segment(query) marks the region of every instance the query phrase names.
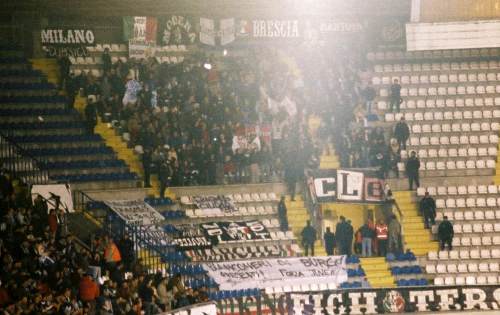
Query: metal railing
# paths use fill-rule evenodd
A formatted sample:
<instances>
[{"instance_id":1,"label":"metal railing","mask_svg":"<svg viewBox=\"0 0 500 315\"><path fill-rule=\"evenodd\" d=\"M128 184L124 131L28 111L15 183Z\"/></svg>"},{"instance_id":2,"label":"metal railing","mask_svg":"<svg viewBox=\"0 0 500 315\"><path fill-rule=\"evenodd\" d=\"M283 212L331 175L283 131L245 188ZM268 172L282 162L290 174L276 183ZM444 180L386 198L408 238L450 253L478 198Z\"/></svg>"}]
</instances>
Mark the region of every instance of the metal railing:
<instances>
[{"instance_id":1,"label":"metal railing","mask_svg":"<svg viewBox=\"0 0 500 315\"><path fill-rule=\"evenodd\" d=\"M0 167L2 168L14 176L23 180L27 184L33 185L34 184L45 184L49 183L49 171L45 168L44 163L30 155L29 153L16 143L10 137L0 133Z\"/></svg>"}]
</instances>

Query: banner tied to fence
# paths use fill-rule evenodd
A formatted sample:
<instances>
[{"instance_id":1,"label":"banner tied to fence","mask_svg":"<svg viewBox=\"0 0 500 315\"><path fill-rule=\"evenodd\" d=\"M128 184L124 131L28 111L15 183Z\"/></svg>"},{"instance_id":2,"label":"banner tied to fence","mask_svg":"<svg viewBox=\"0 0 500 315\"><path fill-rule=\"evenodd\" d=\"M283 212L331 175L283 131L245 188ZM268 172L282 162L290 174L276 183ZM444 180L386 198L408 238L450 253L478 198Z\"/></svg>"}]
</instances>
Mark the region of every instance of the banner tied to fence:
<instances>
[{"instance_id":1,"label":"banner tied to fence","mask_svg":"<svg viewBox=\"0 0 500 315\"><path fill-rule=\"evenodd\" d=\"M220 290L236 290L254 288L264 289L268 287L277 287L299 285L327 283L340 285L340 283L347 281L346 256L329 256L325 257L308 257L261 259L247 260L228 262L206 263L202 264L209 274L218 284Z\"/></svg>"},{"instance_id":2,"label":"banner tied to fence","mask_svg":"<svg viewBox=\"0 0 500 315\"><path fill-rule=\"evenodd\" d=\"M131 224L148 225L160 223L164 220L163 216L151 206L142 200L115 200L111 201L105 201L105 204L111 208L118 216L125 220L127 224Z\"/></svg>"}]
</instances>

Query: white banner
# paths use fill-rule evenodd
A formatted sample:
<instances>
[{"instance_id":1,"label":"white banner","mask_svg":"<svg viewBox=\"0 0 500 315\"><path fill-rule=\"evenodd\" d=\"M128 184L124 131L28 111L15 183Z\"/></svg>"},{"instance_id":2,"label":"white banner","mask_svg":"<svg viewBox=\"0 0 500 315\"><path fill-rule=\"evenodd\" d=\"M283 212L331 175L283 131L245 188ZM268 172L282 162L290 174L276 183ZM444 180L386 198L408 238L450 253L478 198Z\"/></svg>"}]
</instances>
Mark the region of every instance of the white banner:
<instances>
[{"instance_id":1,"label":"white banner","mask_svg":"<svg viewBox=\"0 0 500 315\"><path fill-rule=\"evenodd\" d=\"M213 302L208 302L200 304L192 305L170 311L171 312L160 313L160 315L217 315L217 311L216 304Z\"/></svg>"},{"instance_id":2,"label":"white banner","mask_svg":"<svg viewBox=\"0 0 500 315\"><path fill-rule=\"evenodd\" d=\"M200 18L200 42L208 45L215 46L215 36L216 38L215 25L214 20L205 18Z\"/></svg>"},{"instance_id":3,"label":"white banner","mask_svg":"<svg viewBox=\"0 0 500 315\"><path fill-rule=\"evenodd\" d=\"M134 224L147 225L159 223L164 220L163 216L152 207L148 204L142 200L116 200L112 201L104 201L114 212L129 224Z\"/></svg>"},{"instance_id":4,"label":"white banner","mask_svg":"<svg viewBox=\"0 0 500 315\"><path fill-rule=\"evenodd\" d=\"M361 172L346 171L342 170L337 170L337 194L339 200L361 201L363 196L363 184L364 174Z\"/></svg>"},{"instance_id":5,"label":"white banner","mask_svg":"<svg viewBox=\"0 0 500 315\"><path fill-rule=\"evenodd\" d=\"M346 256L328 256L326 257L303 257L271 259L258 259L228 262L204 263L203 267L209 274L219 285L219 290L236 290L254 288L264 289L270 287L279 287L296 285L301 284L309 284L332 283L338 286L343 282L347 281Z\"/></svg>"},{"instance_id":6,"label":"white banner","mask_svg":"<svg viewBox=\"0 0 500 315\"><path fill-rule=\"evenodd\" d=\"M73 201L70 186L69 184L52 184L48 185L33 185L31 190L33 201L39 195L40 195L49 201L48 204L48 209L51 210L55 208L56 203L56 199L60 199L60 204L59 208L64 210L68 212L74 212Z\"/></svg>"},{"instance_id":7,"label":"white banner","mask_svg":"<svg viewBox=\"0 0 500 315\"><path fill-rule=\"evenodd\" d=\"M221 45L226 45L232 42L234 42L235 38L235 22L234 18L230 18L228 19L224 19L220 20L221 43Z\"/></svg>"},{"instance_id":8,"label":"white banner","mask_svg":"<svg viewBox=\"0 0 500 315\"><path fill-rule=\"evenodd\" d=\"M152 57L154 57L156 53L156 45L153 43L129 40L129 58L142 59L146 59Z\"/></svg>"}]
</instances>

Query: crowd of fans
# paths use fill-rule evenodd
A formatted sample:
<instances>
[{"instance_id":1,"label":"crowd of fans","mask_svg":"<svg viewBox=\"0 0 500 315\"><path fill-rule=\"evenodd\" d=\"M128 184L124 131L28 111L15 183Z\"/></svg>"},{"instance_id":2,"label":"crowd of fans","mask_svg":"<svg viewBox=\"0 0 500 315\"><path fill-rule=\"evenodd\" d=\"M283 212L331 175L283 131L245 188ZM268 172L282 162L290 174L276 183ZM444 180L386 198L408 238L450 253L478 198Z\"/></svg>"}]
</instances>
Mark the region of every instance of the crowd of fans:
<instances>
[{"instance_id":1,"label":"crowd of fans","mask_svg":"<svg viewBox=\"0 0 500 315\"><path fill-rule=\"evenodd\" d=\"M84 248L65 228L65 212L56 209L48 212L49 206L46 200L39 196L32 202L29 188L17 179L12 179L6 174L0 174L0 208L1 212L0 231L0 253L2 261L0 272L0 312L7 315L22 314L128 314L132 315L151 314L208 300L207 293L204 288L195 291L185 287L179 274L171 277L160 274L151 275L146 272L138 259L134 259L134 245L127 235L115 243L113 239L105 235L96 238L91 250Z\"/></svg>"},{"instance_id":2,"label":"crowd of fans","mask_svg":"<svg viewBox=\"0 0 500 315\"><path fill-rule=\"evenodd\" d=\"M103 63L103 76L99 79L84 71L76 77L69 73L65 81L68 95L76 95L79 91L89 99L86 114L91 130L95 125L96 112L119 128L126 140L141 154L145 171L145 184L150 185L149 176L156 173L165 186L201 185L218 183L275 181L283 179L286 169L301 174L315 152L301 111L294 108L279 107L270 109L265 95L279 102L294 89L289 68L273 50L259 49L258 53L250 52L244 57L220 57L192 56L177 64L159 64L155 58L139 61L132 59L125 63L121 61L111 64L107 61ZM103 60L107 60L108 52L104 52Z\"/></svg>"}]
</instances>

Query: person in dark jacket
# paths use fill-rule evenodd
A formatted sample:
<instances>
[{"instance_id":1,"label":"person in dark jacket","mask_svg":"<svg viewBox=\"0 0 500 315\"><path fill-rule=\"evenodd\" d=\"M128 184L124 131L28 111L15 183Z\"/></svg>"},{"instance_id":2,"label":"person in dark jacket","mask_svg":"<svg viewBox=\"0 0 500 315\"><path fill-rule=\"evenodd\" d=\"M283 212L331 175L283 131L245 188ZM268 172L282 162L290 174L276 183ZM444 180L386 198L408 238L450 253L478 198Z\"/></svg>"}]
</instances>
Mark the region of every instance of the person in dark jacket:
<instances>
[{"instance_id":1,"label":"person in dark jacket","mask_svg":"<svg viewBox=\"0 0 500 315\"><path fill-rule=\"evenodd\" d=\"M144 187L148 188L151 187L150 180L151 169L152 159L152 154L150 150L151 149L145 149L143 154L142 157L142 162L144 173Z\"/></svg>"},{"instance_id":2,"label":"person in dark jacket","mask_svg":"<svg viewBox=\"0 0 500 315\"><path fill-rule=\"evenodd\" d=\"M88 103L86 106L84 111L87 125L87 129L90 134L94 134L94 129L97 123L97 109L95 96L89 96L88 99Z\"/></svg>"},{"instance_id":3,"label":"person in dark jacket","mask_svg":"<svg viewBox=\"0 0 500 315\"><path fill-rule=\"evenodd\" d=\"M129 237L127 233L124 233L123 237L122 238L118 243L118 248L120 252L122 255L122 260L126 269L127 270L131 270L131 268L135 260L134 244L133 242Z\"/></svg>"},{"instance_id":4,"label":"person in dark jacket","mask_svg":"<svg viewBox=\"0 0 500 315\"><path fill-rule=\"evenodd\" d=\"M396 139L398 143L400 149L406 150L406 143L408 139L410 134L410 130L409 127L405 121L405 117L401 117L400 121L396 124L394 131L394 136Z\"/></svg>"},{"instance_id":5,"label":"person in dark jacket","mask_svg":"<svg viewBox=\"0 0 500 315\"><path fill-rule=\"evenodd\" d=\"M360 231L362 239L362 256L365 257L371 257L372 255L372 242L374 237L374 233L373 229L371 229L367 221L361 228Z\"/></svg>"},{"instance_id":6,"label":"person in dark jacket","mask_svg":"<svg viewBox=\"0 0 500 315\"><path fill-rule=\"evenodd\" d=\"M106 74L110 71L112 66L112 62L111 57L109 53L109 48L105 48L101 57L102 63L103 72Z\"/></svg>"},{"instance_id":7,"label":"person in dark jacket","mask_svg":"<svg viewBox=\"0 0 500 315\"><path fill-rule=\"evenodd\" d=\"M400 112L401 96L401 86L398 79L394 79L393 83L390 88L391 92L390 99L390 111L392 112L394 107L396 107L396 112Z\"/></svg>"},{"instance_id":8,"label":"person in dark jacket","mask_svg":"<svg viewBox=\"0 0 500 315\"><path fill-rule=\"evenodd\" d=\"M338 244L338 248L341 255L351 255L352 249L353 229L350 224L346 222L345 217L340 216L340 222L336 224L336 229L335 233Z\"/></svg>"},{"instance_id":9,"label":"person in dark jacket","mask_svg":"<svg viewBox=\"0 0 500 315\"><path fill-rule=\"evenodd\" d=\"M421 199L419 207L420 212L424 217L424 223L426 228L428 228L433 225L435 224L436 210L436 204L434 199L430 196L428 192L427 191L422 199Z\"/></svg>"},{"instance_id":10,"label":"person in dark jacket","mask_svg":"<svg viewBox=\"0 0 500 315\"><path fill-rule=\"evenodd\" d=\"M373 103L374 100L376 96L376 92L371 83L368 84L368 85L362 92L363 97L366 103L366 110L368 114L370 114Z\"/></svg>"},{"instance_id":11,"label":"person in dark jacket","mask_svg":"<svg viewBox=\"0 0 500 315\"><path fill-rule=\"evenodd\" d=\"M280 227L281 231L285 232L288 231L288 227L287 210L285 202L285 196L282 196L278 205L278 214Z\"/></svg>"},{"instance_id":12,"label":"person in dark jacket","mask_svg":"<svg viewBox=\"0 0 500 315\"><path fill-rule=\"evenodd\" d=\"M412 151L411 154L410 158L407 160L406 165L406 172L408 177L409 183L409 189L413 191L413 183L415 182L417 189L420 185L419 184L419 176L420 162L417 156L415 151Z\"/></svg>"},{"instance_id":13,"label":"person in dark jacket","mask_svg":"<svg viewBox=\"0 0 500 315\"><path fill-rule=\"evenodd\" d=\"M309 250L310 248L311 252L311 255L314 256L314 244L316 240L317 235L316 234L316 230L311 225L309 220L308 220L301 234L302 238L302 243L305 250L305 256L308 256Z\"/></svg>"},{"instance_id":14,"label":"person in dark jacket","mask_svg":"<svg viewBox=\"0 0 500 315\"><path fill-rule=\"evenodd\" d=\"M331 232L330 227L327 227L323 237L324 239L324 244L327 255L330 256L334 255L334 249L336 245L335 233Z\"/></svg>"},{"instance_id":15,"label":"person in dark jacket","mask_svg":"<svg viewBox=\"0 0 500 315\"><path fill-rule=\"evenodd\" d=\"M452 250L452 243L454 235L454 231L452 223L449 221L447 216L443 216L443 221L439 224L438 229L438 237L440 244L440 250L444 250L445 245L448 245L448 250Z\"/></svg>"},{"instance_id":16,"label":"person in dark jacket","mask_svg":"<svg viewBox=\"0 0 500 315\"><path fill-rule=\"evenodd\" d=\"M165 189L167 188L171 181L172 177L173 171L170 160L165 160L167 161L162 162L159 167L159 172L158 176L160 184L160 198L164 198Z\"/></svg>"}]
</instances>

